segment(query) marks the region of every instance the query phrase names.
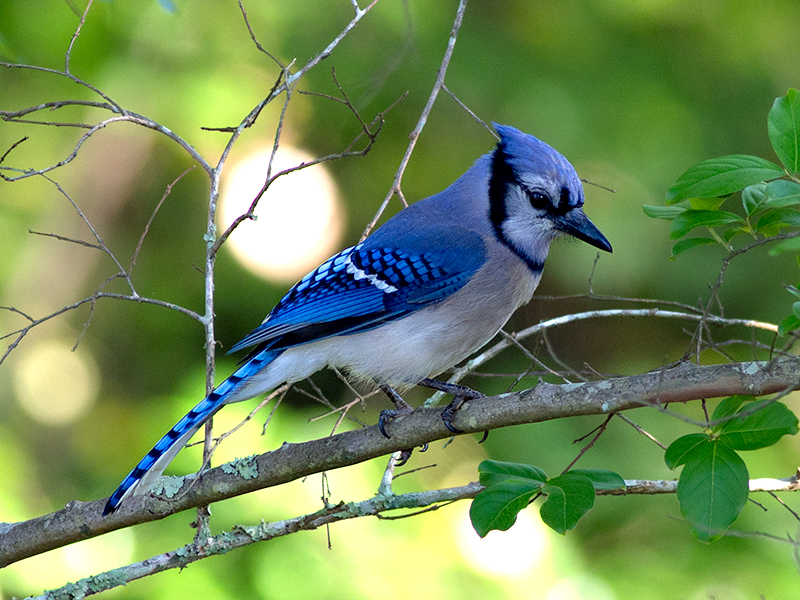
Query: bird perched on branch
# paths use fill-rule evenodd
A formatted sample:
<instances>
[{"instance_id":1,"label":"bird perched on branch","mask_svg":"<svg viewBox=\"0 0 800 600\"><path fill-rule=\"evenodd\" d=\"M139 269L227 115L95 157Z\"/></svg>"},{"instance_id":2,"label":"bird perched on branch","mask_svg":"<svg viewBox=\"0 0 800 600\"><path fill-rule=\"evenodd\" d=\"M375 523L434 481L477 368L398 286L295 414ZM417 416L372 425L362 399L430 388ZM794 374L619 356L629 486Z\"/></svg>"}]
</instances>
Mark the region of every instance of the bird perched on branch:
<instances>
[{"instance_id":1,"label":"bird perched on branch","mask_svg":"<svg viewBox=\"0 0 800 600\"><path fill-rule=\"evenodd\" d=\"M493 151L483 156L446 190L406 207L359 244L338 253L296 284L255 330L234 346L231 351L252 348L238 369L189 412L145 456L110 497L102 514L113 513L128 494L148 488L201 426L224 405L252 398L284 384L302 380L326 366L339 368L354 379L374 381L392 400L396 410L383 412L379 423L382 433L393 417L413 411L399 393L417 384L454 394L455 400L441 414L449 430L459 432L452 422L457 408L464 400L481 395L471 389L430 379L482 347L497 333L517 308L528 302L537 286L552 240L562 235L572 236L610 253L612 245L585 215L583 185L571 164L549 145L512 127L495 125L501 139Z\"/></svg>"}]
</instances>

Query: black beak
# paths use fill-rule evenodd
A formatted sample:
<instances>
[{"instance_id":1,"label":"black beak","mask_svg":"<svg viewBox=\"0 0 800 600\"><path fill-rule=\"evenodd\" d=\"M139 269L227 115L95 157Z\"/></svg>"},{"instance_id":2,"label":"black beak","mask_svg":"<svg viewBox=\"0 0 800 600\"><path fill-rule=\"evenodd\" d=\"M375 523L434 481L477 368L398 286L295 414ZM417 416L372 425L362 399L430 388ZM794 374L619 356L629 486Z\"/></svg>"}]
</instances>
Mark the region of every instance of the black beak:
<instances>
[{"instance_id":1,"label":"black beak","mask_svg":"<svg viewBox=\"0 0 800 600\"><path fill-rule=\"evenodd\" d=\"M608 240L588 218L581 208L574 208L565 214L557 216L553 218L553 223L556 228L563 233L568 234L597 248L608 252L612 252L612 248Z\"/></svg>"}]
</instances>

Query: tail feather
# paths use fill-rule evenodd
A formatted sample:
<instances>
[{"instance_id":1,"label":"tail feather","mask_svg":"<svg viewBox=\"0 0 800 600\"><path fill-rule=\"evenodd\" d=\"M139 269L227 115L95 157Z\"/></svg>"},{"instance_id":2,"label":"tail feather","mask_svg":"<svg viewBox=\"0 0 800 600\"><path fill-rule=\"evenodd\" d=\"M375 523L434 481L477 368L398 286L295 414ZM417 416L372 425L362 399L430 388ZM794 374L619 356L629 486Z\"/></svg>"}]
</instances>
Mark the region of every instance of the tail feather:
<instances>
[{"instance_id":1,"label":"tail feather","mask_svg":"<svg viewBox=\"0 0 800 600\"><path fill-rule=\"evenodd\" d=\"M125 478L108 500L103 512L103 516L113 513L127 496L142 493L150 487L201 426L228 402L243 400L246 396L236 396L235 401L232 397L248 379L271 363L281 352L264 350L252 358L223 382L210 394L193 408L172 427L139 462Z\"/></svg>"}]
</instances>

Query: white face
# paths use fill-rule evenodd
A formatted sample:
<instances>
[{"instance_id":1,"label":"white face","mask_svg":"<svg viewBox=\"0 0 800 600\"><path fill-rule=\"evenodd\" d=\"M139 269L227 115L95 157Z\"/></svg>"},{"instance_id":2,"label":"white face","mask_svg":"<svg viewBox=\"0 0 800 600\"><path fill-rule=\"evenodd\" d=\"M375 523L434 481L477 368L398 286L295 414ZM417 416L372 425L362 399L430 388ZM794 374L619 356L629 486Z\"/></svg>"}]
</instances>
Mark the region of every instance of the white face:
<instances>
[{"instance_id":1,"label":"white face","mask_svg":"<svg viewBox=\"0 0 800 600\"><path fill-rule=\"evenodd\" d=\"M508 186L505 200L506 218L502 224L502 230L506 240L531 261L538 264L543 263L547 256L551 241L564 233L555 227L552 216L565 213L577 207L570 201L574 195L564 191L552 181L540 178L530 178L521 185L515 184Z\"/></svg>"}]
</instances>

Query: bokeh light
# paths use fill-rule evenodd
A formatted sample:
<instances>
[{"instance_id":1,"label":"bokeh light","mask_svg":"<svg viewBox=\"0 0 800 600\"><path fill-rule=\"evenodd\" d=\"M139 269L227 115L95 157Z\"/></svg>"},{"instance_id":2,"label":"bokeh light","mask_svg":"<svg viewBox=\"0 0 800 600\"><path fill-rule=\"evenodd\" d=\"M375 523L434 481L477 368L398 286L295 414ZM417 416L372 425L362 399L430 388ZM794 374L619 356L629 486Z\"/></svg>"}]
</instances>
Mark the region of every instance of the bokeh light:
<instances>
[{"instance_id":1,"label":"bokeh light","mask_svg":"<svg viewBox=\"0 0 800 600\"><path fill-rule=\"evenodd\" d=\"M249 269L266 278L281 282L294 282L326 259L339 247L344 224L343 211L335 183L323 163L279 177L270 187L260 201L255 212L257 219L242 222L226 244L238 259ZM224 230L238 217L246 212L265 180L272 148L260 148L233 166L222 187L219 212L220 230ZM272 169L272 174L311 161L315 158L303 151L283 144L276 154Z\"/></svg>"},{"instance_id":2,"label":"bokeh light","mask_svg":"<svg viewBox=\"0 0 800 600\"><path fill-rule=\"evenodd\" d=\"M491 531L485 538L480 538L472 527L468 518L459 520L459 547L466 560L478 571L484 574L504 577L526 576L530 571L538 569L549 559L550 547L550 532L538 518L531 517L528 510L519 514L513 527L507 531Z\"/></svg>"},{"instance_id":3,"label":"bokeh light","mask_svg":"<svg viewBox=\"0 0 800 600\"><path fill-rule=\"evenodd\" d=\"M129 563L133 558L136 547L135 534L130 528L111 532L103 536L90 539L29 558L19 563L9 574L7 581L10 590L23 585L25 581L35 581L40 590L61 585L65 579L77 579L89 572L95 573L105 571ZM3 595L2 598L11 597Z\"/></svg>"},{"instance_id":4,"label":"bokeh light","mask_svg":"<svg viewBox=\"0 0 800 600\"><path fill-rule=\"evenodd\" d=\"M79 352L73 352L71 346L63 341L50 340L41 343L23 355L14 372L14 378L16 397L20 405L32 418L45 425L62 426L73 422L87 411L96 400L100 378L98 370L87 350L83 349Z\"/></svg>"}]
</instances>

